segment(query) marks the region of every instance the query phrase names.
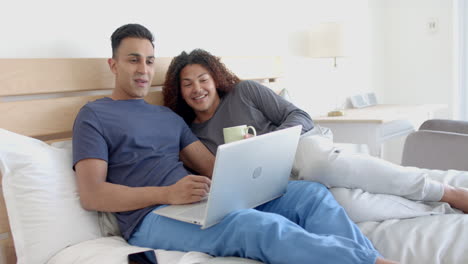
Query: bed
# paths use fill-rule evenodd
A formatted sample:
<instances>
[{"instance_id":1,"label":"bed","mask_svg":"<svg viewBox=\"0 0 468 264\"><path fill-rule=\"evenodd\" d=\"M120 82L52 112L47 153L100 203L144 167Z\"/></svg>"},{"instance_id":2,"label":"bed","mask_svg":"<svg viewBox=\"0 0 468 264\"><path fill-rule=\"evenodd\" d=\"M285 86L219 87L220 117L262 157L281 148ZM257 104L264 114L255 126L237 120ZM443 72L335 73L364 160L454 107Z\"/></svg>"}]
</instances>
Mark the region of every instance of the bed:
<instances>
[{"instance_id":1,"label":"bed","mask_svg":"<svg viewBox=\"0 0 468 264\"><path fill-rule=\"evenodd\" d=\"M115 79L108 68L106 59L101 58L63 59L0 59L0 240L0 264L23 263L33 264L38 263L127 263L127 255L148 249L130 246L120 237L106 214L86 211L81 208L71 165L71 128L77 112L85 103L110 94ZM362 191L335 188L332 193L341 198L340 203L347 203L345 208L354 208L348 213L385 257L406 263L468 263L468 216L450 209L447 205L436 203L428 205L388 196L373 196ZM283 75L283 68L280 57L267 57L222 57L229 68L243 79L258 80L274 88L282 87L280 80ZM155 249L159 264L220 263L260 263L256 261L238 258L215 258L200 252L187 252L167 251ZM151 91L145 100L154 104L162 104L161 85L171 58L157 58L155 75ZM468 187L468 174L457 171L430 171L433 175L443 181ZM399 205L372 221L362 221L362 215L373 206L381 206L382 199ZM423 213L416 215L407 212L416 207L423 208ZM391 219L396 213L401 219Z\"/></svg>"}]
</instances>

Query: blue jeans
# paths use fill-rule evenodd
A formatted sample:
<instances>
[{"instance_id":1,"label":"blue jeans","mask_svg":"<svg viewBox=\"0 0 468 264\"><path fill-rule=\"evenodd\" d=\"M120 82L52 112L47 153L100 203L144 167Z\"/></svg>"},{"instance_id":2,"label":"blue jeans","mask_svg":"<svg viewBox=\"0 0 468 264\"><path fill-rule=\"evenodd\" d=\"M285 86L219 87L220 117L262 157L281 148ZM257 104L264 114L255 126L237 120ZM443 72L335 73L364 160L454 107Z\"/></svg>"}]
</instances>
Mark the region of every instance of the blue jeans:
<instances>
[{"instance_id":1,"label":"blue jeans","mask_svg":"<svg viewBox=\"0 0 468 264\"><path fill-rule=\"evenodd\" d=\"M236 256L254 259L267 263L301 264L306 263L374 263L379 254L368 239L363 235L355 224L351 221L342 207L338 204L325 186L319 183L304 181L293 181L288 184L287 192L281 197L260 206L254 209L240 210L230 213L219 223L202 231L199 226L171 219L152 213L148 213L136 229L128 242L133 245L160 249L186 251L198 251L217 256Z\"/></svg>"}]
</instances>

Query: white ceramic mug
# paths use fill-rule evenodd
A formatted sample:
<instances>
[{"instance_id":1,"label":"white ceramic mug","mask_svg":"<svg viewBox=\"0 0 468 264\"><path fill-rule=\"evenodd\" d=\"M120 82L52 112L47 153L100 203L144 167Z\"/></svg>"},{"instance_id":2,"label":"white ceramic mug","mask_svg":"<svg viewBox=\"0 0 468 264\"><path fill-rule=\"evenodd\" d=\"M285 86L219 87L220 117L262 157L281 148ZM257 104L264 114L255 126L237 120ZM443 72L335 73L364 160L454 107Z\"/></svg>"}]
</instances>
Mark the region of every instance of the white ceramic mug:
<instances>
[{"instance_id":1,"label":"white ceramic mug","mask_svg":"<svg viewBox=\"0 0 468 264\"><path fill-rule=\"evenodd\" d=\"M252 126L243 125L239 125L239 126L230 127L226 128L223 128L223 132L224 138L225 143L228 143L244 139L245 135L249 132L249 129L252 130L254 136L256 136L256 131L254 127Z\"/></svg>"}]
</instances>

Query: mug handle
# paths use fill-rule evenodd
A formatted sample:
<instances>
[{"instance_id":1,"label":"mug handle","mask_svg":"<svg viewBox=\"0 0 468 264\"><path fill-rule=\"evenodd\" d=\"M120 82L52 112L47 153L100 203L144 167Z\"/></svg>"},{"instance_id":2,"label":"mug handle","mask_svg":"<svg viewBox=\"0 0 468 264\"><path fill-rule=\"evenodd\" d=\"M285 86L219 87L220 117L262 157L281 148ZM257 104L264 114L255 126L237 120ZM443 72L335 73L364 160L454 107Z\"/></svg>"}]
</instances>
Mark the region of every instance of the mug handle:
<instances>
[{"instance_id":1,"label":"mug handle","mask_svg":"<svg viewBox=\"0 0 468 264\"><path fill-rule=\"evenodd\" d=\"M247 126L247 134L249 131L250 128L253 132L253 135L256 136L256 131L254 127L252 126Z\"/></svg>"}]
</instances>

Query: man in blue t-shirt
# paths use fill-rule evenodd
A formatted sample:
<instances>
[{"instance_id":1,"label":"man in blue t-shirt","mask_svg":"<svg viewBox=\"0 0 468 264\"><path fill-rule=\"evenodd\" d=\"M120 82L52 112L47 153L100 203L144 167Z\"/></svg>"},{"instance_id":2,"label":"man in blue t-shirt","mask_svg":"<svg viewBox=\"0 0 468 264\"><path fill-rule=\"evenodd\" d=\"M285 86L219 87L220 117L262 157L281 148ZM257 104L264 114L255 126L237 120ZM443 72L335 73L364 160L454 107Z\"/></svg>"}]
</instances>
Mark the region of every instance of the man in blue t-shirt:
<instances>
[{"instance_id":1,"label":"man in blue t-shirt","mask_svg":"<svg viewBox=\"0 0 468 264\"><path fill-rule=\"evenodd\" d=\"M129 23L117 29L112 35L113 57L107 61L115 77L115 87L111 96L88 103L80 111L75 121L73 132L73 160L81 203L85 209L114 212L125 240L134 245L168 250L199 251L216 256L237 256L255 259L268 263L386 263L368 240L348 217L343 208L339 206L325 186L314 182L298 181L289 183L286 194L281 197L253 209L241 210L230 213L219 224L203 230L197 225L178 221L151 213L154 208L168 204L185 204L199 201L209 193L210 179L215 158L192 133L182 118L167 108L148 104L143 99L148 93L154 70L154 55L153 36L144 26ZM204 175L192 175L185 170L184 165Z\"/></svg>"},{"instance_id":2,"label":"man in blue t-shirt","mask_svg":"<svg viewBox=\"0 0 468 264\"><path fill-rule=\"evenodd\" d=\"M147 29L139 25L128 25L120 28L113 34L113 57L108 61L111 70L116 76L115 88L110 98L106 97L87 104L80 111L75 121L73 133L73 161L77 176L81 202L85 209L115 212L123 237L128 239L141 219L158 204L182 204L200 201L208 193L214 157L193 134L181 118L166 107L152 105L145 102L143 98L147 95L154 72L154 60L153 37ZM208 176L189 175L183 166L182 162L196 171ZM124 37L130 33L133 37Z\"/></svg>"}]
</instances>

